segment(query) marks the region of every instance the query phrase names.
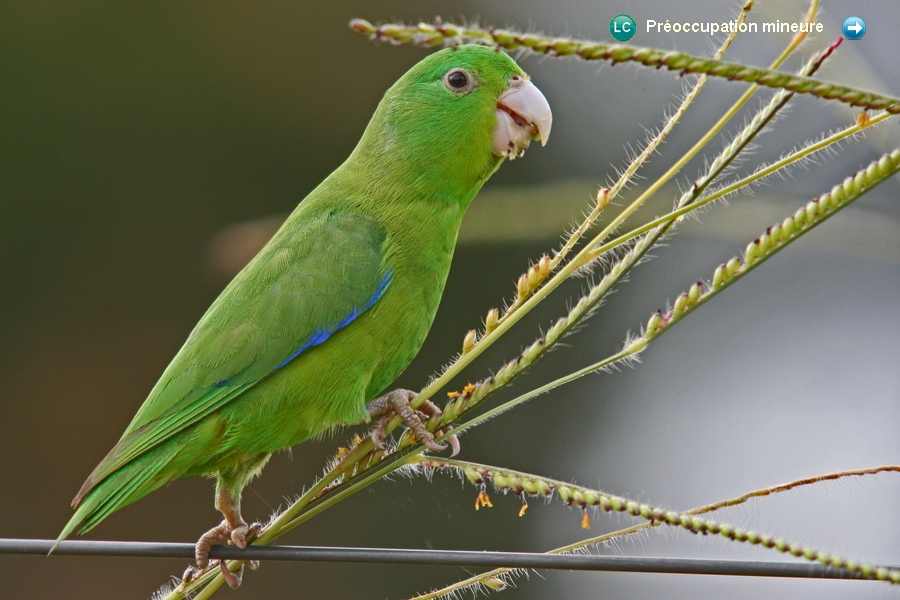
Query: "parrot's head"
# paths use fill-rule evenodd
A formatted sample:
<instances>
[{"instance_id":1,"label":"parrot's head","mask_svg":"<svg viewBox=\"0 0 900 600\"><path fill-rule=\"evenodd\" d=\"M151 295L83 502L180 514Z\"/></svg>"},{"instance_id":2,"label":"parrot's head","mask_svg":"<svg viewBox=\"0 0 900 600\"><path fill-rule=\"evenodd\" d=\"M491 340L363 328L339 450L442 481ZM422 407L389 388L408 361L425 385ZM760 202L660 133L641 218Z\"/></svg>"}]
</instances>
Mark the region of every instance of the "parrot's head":
<instances>
[{"instance_id":1,"label":"parrot's head","mask_svg":"<svg viewBox=\"0 0 900 600\"><path fill-rule=\"evenodd\" d=\"M427 57L414 66L390 88L379 106L367 135L382 155L403 151L414 163L417 170L434 173L436 168L443 177L460 177L469 182L486 180L505 158L520 157L533 139L546 144L552 126L552 114L547 100L520 67L506 54L493 48L476 45L463 45L442 50Z\"/></svg>"}]
</instances>

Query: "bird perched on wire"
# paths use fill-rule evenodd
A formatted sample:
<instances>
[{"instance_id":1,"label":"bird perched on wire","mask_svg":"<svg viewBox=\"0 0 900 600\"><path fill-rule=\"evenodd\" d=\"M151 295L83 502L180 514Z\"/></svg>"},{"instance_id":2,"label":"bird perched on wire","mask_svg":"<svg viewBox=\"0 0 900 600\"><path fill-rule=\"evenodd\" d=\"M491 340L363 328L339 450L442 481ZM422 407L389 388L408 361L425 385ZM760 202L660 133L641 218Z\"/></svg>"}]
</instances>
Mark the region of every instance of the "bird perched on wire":
<instances>
[{"instance_id":1,"label":"bird perched on wire","mask_svg":"<svg viewBox=\"0 0 900 600\"><path fill-rule=\"evenodd\" d=\"M217 479L215 505L225 519L199 539L196 552L197 568L207 569L211 545L228 541L242 548L259 532L259 524L248 525L240 511L241 491L275 452L323 434L337 426L375 419L371 439L380 446L387 418L398 413L420 441L434 452L444 449L422 423L438 409L428 402L415 412L408 404L416 395L406 389L383 393L417 354L433 321L445 284L461 221L476 193L506 158L518 157L533 139L547 140L553 120L547 100L509 56L491 48L469 45L438 51L415 65L386 92L355 150L348 159L306 197L262 250L228 285L196 325L115 446L90 475L72 503L77 510L56 541L88 531L112 513L176 479L203 475ZM241 573L230 573L222 562L223 575L232 587L239 585Z\"/></svg>"}]
</instances>

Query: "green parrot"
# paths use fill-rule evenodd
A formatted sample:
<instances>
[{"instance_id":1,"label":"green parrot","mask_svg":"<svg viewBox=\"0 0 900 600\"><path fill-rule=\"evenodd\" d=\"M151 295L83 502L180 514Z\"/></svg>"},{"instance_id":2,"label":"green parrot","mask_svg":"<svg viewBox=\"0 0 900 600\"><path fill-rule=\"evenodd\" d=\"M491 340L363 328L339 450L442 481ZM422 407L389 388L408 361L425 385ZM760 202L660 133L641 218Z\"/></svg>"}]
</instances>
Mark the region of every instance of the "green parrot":
<instances>
[{"instance_id":1,"label":"green parrot","mask_svg":"<svg viewBox=\"0 0 900 600\"><path fill-rule=\"evenodd\" d=\"M478 191L505 159L519 156L534 138L546 144L553 119L546 99L508 55L485 46L467 45L435 52L414 66L385 93L353 154L301 202L273 237L221 293L194 328L113 449L92 472L71 504L77 509L57 540L89 531L109 515L173 480L201 475L217 478L215 505L225 520L199 539L196 552L197 568L208 569L210 547L228 541L242 548L259 532L259 524L247 525L240 512L241 490L260 472L272 453L321 435L339 425L375 420L371 439L380 446L386 421L396 413L430 450L443 450L422 422L438 410L429 403L416 412L408 404L416 395L405 389L382 394L416 356L433 321L444 288L463 214ZM233 588L240 584L240 574L229 574L222 561L223 573Z\"/></svg>"}]
</instances>

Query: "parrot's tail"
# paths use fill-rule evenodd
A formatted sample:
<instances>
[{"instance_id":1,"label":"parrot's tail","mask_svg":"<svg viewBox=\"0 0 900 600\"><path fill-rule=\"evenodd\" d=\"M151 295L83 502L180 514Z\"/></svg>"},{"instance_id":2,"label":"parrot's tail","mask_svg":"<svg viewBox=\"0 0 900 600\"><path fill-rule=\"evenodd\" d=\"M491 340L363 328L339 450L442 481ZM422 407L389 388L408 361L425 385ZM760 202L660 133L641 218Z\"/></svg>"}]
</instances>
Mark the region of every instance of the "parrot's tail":
<instances>
[{"instance_id":1,"label":"parrot's tail","mask_svg":"<svg viewBox=\"0 0 900 600\"><path fill-rule=\"evenodd\" d=\"M78 503L76 511L62 531L50 551L51 554L60 543L73 533L83 534L90 530L115 511L136 501L178 476L166 468L183 445L172 442L160 445L116 470L90 490Z\"/></svg>"}]
</instances>

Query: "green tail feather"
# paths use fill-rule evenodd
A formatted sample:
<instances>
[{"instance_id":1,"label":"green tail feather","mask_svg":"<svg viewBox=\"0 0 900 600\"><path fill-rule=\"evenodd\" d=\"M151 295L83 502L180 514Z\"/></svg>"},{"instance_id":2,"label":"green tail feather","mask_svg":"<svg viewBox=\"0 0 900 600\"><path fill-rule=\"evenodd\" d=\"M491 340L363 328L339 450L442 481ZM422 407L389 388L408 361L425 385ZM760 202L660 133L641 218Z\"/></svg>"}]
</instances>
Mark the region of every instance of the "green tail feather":
<instances>
[{"instance_id":1,"label":"green tail feather","mask_svg":"<svg viewBox=\"0 0 900 600\"><path fill-rule=\"evenodd\" d=\"M50 551L51 554L62 541L74 533L83 534L90 530L115 511L134 502L178 476L171 472L164 472L172 459L184 444L171 439L169 442L157 447L120 468L98 484L81 500L75 512L60 534Z\"/></svg>"}]
</instances>

